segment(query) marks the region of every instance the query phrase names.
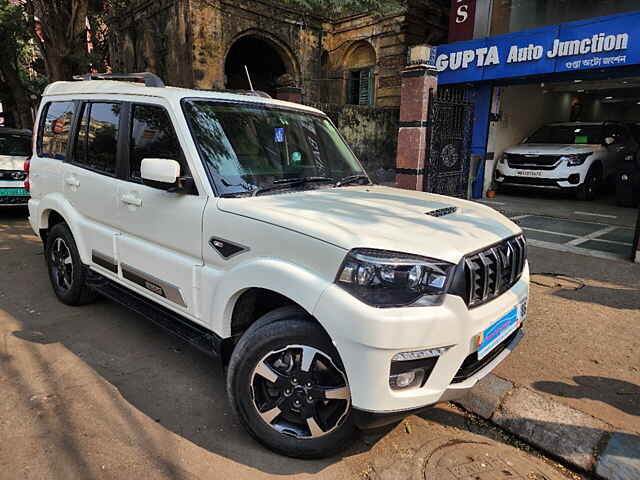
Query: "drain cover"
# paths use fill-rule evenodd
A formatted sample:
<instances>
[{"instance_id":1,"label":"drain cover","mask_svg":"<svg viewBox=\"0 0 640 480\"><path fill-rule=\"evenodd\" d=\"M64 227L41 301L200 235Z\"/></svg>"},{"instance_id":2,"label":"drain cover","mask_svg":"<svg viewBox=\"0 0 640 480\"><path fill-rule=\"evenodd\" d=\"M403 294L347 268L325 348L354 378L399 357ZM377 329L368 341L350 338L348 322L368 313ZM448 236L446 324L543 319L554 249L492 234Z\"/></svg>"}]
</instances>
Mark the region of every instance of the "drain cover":
<instances>
[{"instance_id":1,"label":"drain cover","mask_svg":"<svg viewBox=\"0 0 640 480\"><path fill-rule=\"evenodd\" d=\"M555 480L565 478L539 459L514 453L513 449L498 444L452 441L437 448L426 458L423 471L425 480Z\"/></svg>"}]
</instances>

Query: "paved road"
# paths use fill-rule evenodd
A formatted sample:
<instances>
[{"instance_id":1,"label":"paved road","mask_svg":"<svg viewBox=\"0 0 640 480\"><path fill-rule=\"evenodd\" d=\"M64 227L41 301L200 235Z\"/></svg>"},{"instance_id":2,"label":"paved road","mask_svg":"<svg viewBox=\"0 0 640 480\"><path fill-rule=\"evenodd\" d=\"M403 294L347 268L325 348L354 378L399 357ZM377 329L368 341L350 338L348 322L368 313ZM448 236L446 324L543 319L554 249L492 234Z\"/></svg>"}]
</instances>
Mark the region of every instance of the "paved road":
<instances>
[{"instance_id":1,"label":"paved road","mask_svg":"<svg viewBox=\"0 0 640 480\"><path fill-rule=\"evenodd\" d=\"M0 479L185 479L252 479L282 477L306 479L400 479L453 480L462 479L509 480L581 478L532 453L512 447L513 439L450 406L433 409L420 417L414 416L389 431L365 435L342 456L320 461L299 461L280 457L260 447L245 434L230 411L224 389L224 379L211 360L159 330L139 316L105 300L90 306L72 309L57 302L48 286L40 242L32 234L21 212L0 212L0 416Z\"/></svg>"},{"instance_id":2,"label":"paved road","mask_svg":"<svg viewBox=\"0 0 640 480\"><path fill-rule=\"evenodd\" d=\"M595 202L582 202L561 193L550 192L545 195L535 192L526 192L519 195L502 194L491 200L479 201L498 210L519 223L525 232L530 245L557 251L573 253L611 260L631 260L632 254L636 222L639 213L637 209L619 207L615 205L615 198L605 197Z\"/></svg>"}]
</instances>

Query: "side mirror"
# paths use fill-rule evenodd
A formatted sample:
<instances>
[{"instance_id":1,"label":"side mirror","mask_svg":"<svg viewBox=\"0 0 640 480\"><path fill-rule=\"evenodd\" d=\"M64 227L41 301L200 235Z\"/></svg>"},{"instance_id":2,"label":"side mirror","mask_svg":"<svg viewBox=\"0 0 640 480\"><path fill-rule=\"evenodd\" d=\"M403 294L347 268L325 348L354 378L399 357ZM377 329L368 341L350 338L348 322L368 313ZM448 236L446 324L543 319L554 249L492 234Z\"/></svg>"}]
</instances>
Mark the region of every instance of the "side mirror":
<instances>
[{"instance_id":1,"label":"side mirror","mask_svg":"<svg viewBox=\"0 0 640 480\"><path fill-rule=\"evenodd\" d=\"M180 175L180 165L176 160L153 158L144 158L141 163L141 176L143 183L152 187L161 189L168 190L175 186Z\"/></svg>"},{"instance_id":2,"label":"side mirror","mask_svg":"<svg viewBox=\"0 0 640 480\"><path fill-rule=\"evenodd\" d=\"M613 145L616 141L614 137L609 136L604 139L604 144L608 146Z\"/></svg>"}]
</instances>

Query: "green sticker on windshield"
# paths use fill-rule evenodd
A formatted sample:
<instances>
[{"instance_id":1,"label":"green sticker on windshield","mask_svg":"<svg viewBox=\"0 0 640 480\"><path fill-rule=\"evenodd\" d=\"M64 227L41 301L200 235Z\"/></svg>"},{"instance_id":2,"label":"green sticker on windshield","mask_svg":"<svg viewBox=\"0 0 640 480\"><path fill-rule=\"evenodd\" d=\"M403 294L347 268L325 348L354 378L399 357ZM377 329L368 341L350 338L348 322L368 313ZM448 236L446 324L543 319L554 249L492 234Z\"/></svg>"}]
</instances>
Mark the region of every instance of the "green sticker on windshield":
<instances>
[{"instance_id":1,"label":"green sticker on windshield","mask_svg":"<svg viewBox=\"0 0 640 480\"><path fill-rule=\"evenodd\" d=\"M587 144L588 142L588 136L576 136L575 139L574 143L577 144Z\"/></svg>"},{"instance_id":2,"label":"green sticker on windshield","mask_svg":"<svg viewBox=\"0 0 640 480\"><path fill-rule=\"evenodd\" d=\"M302 155L300 152L296 151L294 152L292 152L291 157L292 162L295 163L300 163L302 160Z\"/></svg>"}]
</instances>

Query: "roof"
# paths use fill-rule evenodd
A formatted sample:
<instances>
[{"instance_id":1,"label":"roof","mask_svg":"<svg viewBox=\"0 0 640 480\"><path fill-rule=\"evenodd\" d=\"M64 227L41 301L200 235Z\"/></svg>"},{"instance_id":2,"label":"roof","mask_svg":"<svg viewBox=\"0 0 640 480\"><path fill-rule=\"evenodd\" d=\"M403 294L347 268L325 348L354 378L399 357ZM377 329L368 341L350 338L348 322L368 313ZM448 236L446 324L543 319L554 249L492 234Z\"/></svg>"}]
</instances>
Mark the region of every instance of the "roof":
<instances>
[{"instance_id":1,"label":"roof","mask_svg":"<svg viewBox=\"0 0 640 480\"><path fill-rule=\"evenodd\" d=\"M28 137L32 136L32 131L27 129L14 129L10 128L0 127L0 135L13 135L28 136Z\"/></svg>"},{"instance_id":2,"label":"roof","mask_svg":"<svg viewBox=\"0 0 640 480\"><path fill-rule=\"evenodd\" d=\"M300 104L256 96L251 96L221 91L212 91L171 87L147 87L143 84L125 81L101 80L88 80L84 81L66 81L56 82L48 85L43 93L43 97L55 96L86 95L98 94L103 95L132 95L161 98L178 101L184 98L203 98L215 100L221 100L278 106L306 111L311 113L322 114L320 110Z\"/></svg>"}]
</instances>

